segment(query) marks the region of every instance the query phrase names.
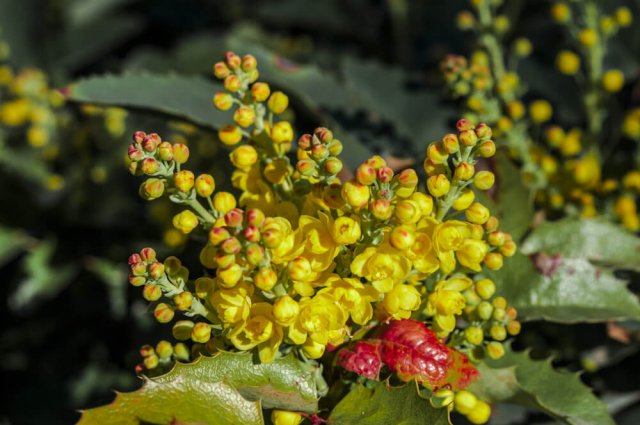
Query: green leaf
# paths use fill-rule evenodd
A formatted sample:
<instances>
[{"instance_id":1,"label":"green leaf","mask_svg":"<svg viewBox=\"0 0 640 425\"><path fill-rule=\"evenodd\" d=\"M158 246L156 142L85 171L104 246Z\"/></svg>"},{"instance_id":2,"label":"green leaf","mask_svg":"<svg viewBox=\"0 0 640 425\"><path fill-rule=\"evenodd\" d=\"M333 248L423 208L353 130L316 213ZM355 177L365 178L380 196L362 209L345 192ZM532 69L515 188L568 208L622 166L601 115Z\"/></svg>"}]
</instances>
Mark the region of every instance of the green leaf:
<instances>
[{"instance_id":1,"label":"green leaf","mask_svg":"<svg viewBox=\"0 0 640 425\"><path fill-rule=\"evenodd\" d=\"M607 410L606 405L593 394L591 389L582 383L578 374L554 370L550 360L540 361L532 360L526 352L514 352L508 346L506 352L502 359L494 360L488 359L485 366L481 367L481 377L470 386L470 390L482 397L493 402L506 402L528 406L538 409L558 420L571 425L606 425L614 423ZM494 387L502 387L498 390Z\"/></svg>"},{"instance_id":2,"label":"green leaf","mask_svg":"<svg viewBox=\"0 0 640 425\"><path fill-rule=\"evenodd\" d=\"M160 383L147 379L140 390L130 393L118 393L115 400L111 404L82 412L78 425L137 425L142 423L167 424L177 421L209 425L235 425L239 424L256 425L264 424L260 401L249 401L242 397L239 392L230 385L223 382L209 382L186 376L179 376L170 382Z\"/></svg>"},{"instance_id":3,"label":"green leaf","mask_svg":"<svg viewBox=\"0 0 640 425\"><path fill-rule=\"evenodd\" d=\"M448 413L446 408L437 409L431 406L430 402L419 395L415 383L410 383L402 387L387 387L386 383L378 382L372 389L357 384L336 406L330 415L329 422L336 425L350 425L354 424L363 425L397 424L408 425L446 425L450 424Z\"/></svg>"},{"instance_id":4,"label":"green leaf","mask_svg":"<svg viewBox=\"0 0 640 425\"><path fill-rule=\"evenodd\" d=\"M137 108L159 112L211 129L217 129L232 121L230 115L215 109L212 103L213 94L221 90L221 85L196 76L189 76L146 74L136 74L131 73L118 76L112 75L96 76L80 80L67 87L64 92L68 99L78 102L102 105L118 106L126 108Z\"/></svg>"},{"instance_id":5,"label":"green leaf","mask_svg":"<svg viewBox=\"0 0 640 425\"><path fill-rule=\"evenodd\" d=\"M550 254L559 254L563 256L575 258L585 258L595 262L606 264L618 267L640 270L640 238L630 233L621 227L612 223L596 219L578 219L568 218L562 220L544 223L534 230L521 247L522 252L528 254L539 252Z\"/></svg>"},{"instance_id":6,"label":"green leaf","mask_svg":"<svg viewBox=\"0 0 640 425\"><path fill-rule=\"evenodd\" d=\"M517 242L521 239L531 226L534 217L533 200L531 192L522 180L522 173L502 151L496 157L497 185L497 195L496 204L501 228L510 233Z\"/></svg>"},{"instance_id":7,"label":"green leaf","mask_svg":"<svg viewBox=\"0 0 640 425\"><path fill-rule=\"evenodd\" d=\"M496 272L491 272L487 275L495 281L500 295L504 296L517 309L524 320L537 320L542 319L561 323L594 322L640 318L640 304L637 297L627 289L625 282L615 277L611 271L597 268L586 260L577 258L538 258L538 262L549 262L547 276L539 273L533 265L530 259L518 252L514 257L506 259L503 268Z\"/></svg>"},{"instance_id":8,"label":"green leaf","mask_svg":"<svg viewBox=\"0 0 640 425\"><path fill-rule=\"evenodd\" d=\"M31 242L28 236L21 231L0 226L0 267L10 261L27 245Z\"/></svg>"},{"instance_id":9,"label":"green leaf","mask_svg":"<svg viewBox=\"0 0 640 425\"><path fill-rule=\"evenodd\" d=\"M180 376L190 379L199 379L205 382L216 382L223 381L233 386L246 398L250 400L260 400L264 408L277 408L285 410L302 411L313 413L317 411L318 394L316 388L315 368L298 360L292 355L279 359L267 364L254 364L251 353L241 353L221 352L213 357L202 357L193 363L183 364L178 363L174 369L166 374L153 379L157 382L167 383Z\"/></svg>"},{"instance_id":10,"label":"green leaf","mask_svg":"<svg viewBox=\"0 0 640 425\"><path fill-rule=\"evenodd\" d=\"M95 257L88 257L85 263L86 268L103 281L107 288L109 299L109 303L111 311L114 317L121 318L126 315L127 307L126 293L127 291L127 269L119 262L115 263L107 259Z\"/></svg>"},{"instance_id":11,"label":"green leaf","mask_svg":"<svg viewBox=\"0 0 640 425\"><path fill-rule=\"evenodd\" d=\"M10 297L9 305L13 309L18 310L32 306L37 302L54 297L66 287L71 281L77 270L76 266L72 264L60 266L55 266L51 264L52 257L55 251L56 243L54 240L46 240L35 247L24 259L23 264L23 268L27 276L19 285Z\"/></svg>"},{"instance_id":12,"label":"green leaf","mask_svg":"<svg viewBox=\"0 0 640 425\"><path fill-rule=\"evenodd\" d=\"M109 405L84 411L79 424L138 424L137 420L153 423L167 423L175 418L182 421L209 424L263 424L261 408L274 408L313 413L317 412L316 368L298 360L292 354L268 364L253 364L252 353L239 353L221 352L212 357L201 357L193 363L179 363L167 374L146 380L142 388L134 393L118 394L114 402Z\"/></svg>"}]
</instances>

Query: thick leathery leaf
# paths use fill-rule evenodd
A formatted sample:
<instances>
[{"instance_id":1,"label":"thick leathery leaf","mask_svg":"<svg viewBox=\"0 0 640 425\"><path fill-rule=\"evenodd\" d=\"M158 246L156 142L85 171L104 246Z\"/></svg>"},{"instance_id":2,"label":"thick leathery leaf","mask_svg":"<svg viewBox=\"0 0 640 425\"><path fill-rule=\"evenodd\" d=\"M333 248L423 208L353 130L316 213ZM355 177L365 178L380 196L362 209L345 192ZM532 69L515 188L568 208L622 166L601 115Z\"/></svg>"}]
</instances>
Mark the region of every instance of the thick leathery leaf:
<instances>
[{"instance_id":1,"label":"thick leathery leaf","mask_svg":"<svg viewBox=\"0 0 640 425\"><path fill-rule=\"evenodd\" d=\"M130 393L118 393L115 400L111 404L84 411L78 425L136 425L144 423L159 424L171 424L175 420L187 423L196 423L206 425L235 425L239 424L256 425L264 424L260 401L248 401L232 386L223 382L206 382L187 376L180 376L171 381L162 383L147 380L141 389Z\"/></svg>"},{"instance_id":2,"label":"thick leathery leaf","mask_svg":"<svg viewBox=\"0 0 640 425\"><path fill-rule=\"evenodd\" d=\"M537 256L536 260L545 271L542 275L534 266L532 260L521 254L517 254L504 263L503 269L488 274L497 284L499 293L508 299L511 304L518 309L521 318L525 320L536 320L541 319L563 323L592 322L640 318L640 304L637 297L629 291L624 281L615 277L611 271L598 268L585 259Z\"/></svg>"},{"instance_id":3,"label":"thick leathery leaf","mask_svg":"<svg viewBox=\"0 0 640 425\"><path fill-rule=\"evenodd\" d=\"M614 423L607 410L607 406L594 395L591 389L582 383L578 374L555 370L549 360L540 361L532 360L527 352L514 352L508 347L505 354L501 359L495 360L488 359L486 365L481 368L481 377L469 388L476 393L493 402L506 402L524 405L536 408L565 423L575 425L608 425Z\"/></svg>"},{"instance_id":4,"label":"thick leathery leaf","mask_svg":"<svg viewBox=\"0 0 640 425\"><path fill-rule=\"evenodd\" d=\"M559 254L563 256L575 258L585 258L595 262L601 263L623 268L640 269L640 239L616 224L596 219L577 219L570 218L552 222L544 223L534 230L521 247L522 252L528 254L542 252L549 254Z\"/></svg>"},{"instance_id":5,"label":"thick leathery leaf","mask_svg":"<svg viewBox=\"0 0 640 425\"><path fill-rule=\"evenodd\" d=\"M263 408L277 408L285 410L301 411L316 413L318 396L316 388L315 368L298 360L292 354L268 364L254 364L251 353L239 353L221 352L212 357L202 357L192 363L183 364L179 362L169 373L152 379L160 383L168 383L180 377L208 382L218 382L223 381L233 386L246 398L250 400L261 400Z\"/></svg>"},{"instance_id":6,"label":"thick leathery leaf","mask_svg":"<svg viewBox=\"0 0 640 425\"><path fill-rule=\"evenodd\" d=\"M337 404L330 415L329 422L336 425L350 425L354 424L363 425L398 424L407 425L446 425L450 424L446 408L437 409L431 406L429 401L419 396L415 383L409 383L401 388L388 387L383 383L376 383L373 388L367 388L359 384Z\"/></svg>"},{"instance_id":7,"label":"thick leathery leaf","mask_svg":"<svg viewBox=\"0 0 640 425\"><path fill-rule=\"evenodd\" d=\"M80 80L63 89L63 93L69 100L90 104L118 106L126 108L138 108L160 112L178 118L184 119L198 125L213 129L217 129L232 121L229 114L216 110L212 103L213 94L222 89L221 85L196 76L189 76L146 74L142 73L136 74L94 76Z\"/></svg>"}]
</instances>

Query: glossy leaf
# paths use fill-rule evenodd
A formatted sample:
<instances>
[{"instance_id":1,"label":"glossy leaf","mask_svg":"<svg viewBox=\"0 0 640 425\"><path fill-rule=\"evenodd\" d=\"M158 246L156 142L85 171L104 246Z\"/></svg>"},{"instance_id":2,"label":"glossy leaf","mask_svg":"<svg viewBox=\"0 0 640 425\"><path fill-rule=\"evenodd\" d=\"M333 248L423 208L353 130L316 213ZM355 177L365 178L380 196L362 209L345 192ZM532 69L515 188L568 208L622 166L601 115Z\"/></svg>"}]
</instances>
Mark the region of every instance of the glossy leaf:
<instances>
[{"instance_id":1,"label":"glossy leaf","mask_svg":"<svg viewBox=\"0 0 640 425\"><path fill-rule=\"evenodd\" d=\"M354 424L363 425L397 424L410 425L446 425L450 424L446 408L437 409L431 406L430 401L419 396L415 383L411 383L399 388L389 387L384 383L376 383L371 389L357 384L336 406L330 415L329 422L336 425L350 425Z\"/></svg>"},{"instance_id":2,"label":"glossy leaf","mask_svg":"<svg viewBox=\"0 0 640 425\"><path fill-rule=\"evenodd\" d=\"M521 247L521 251L526 254L541 252L552 255L557 254L567 257L588 259L592 261L623 268L640 269L640 239L616 224L596 219L565 219L560 221L544 223L534 230Z\"/></svg>"},{"instance_id":3,"label":"glossy leaf","mask_svg":"<svg viewBox=\"0 0 640 425\"><path fill-rule=\"evenodd\" d=\"M175 380L163 383L146 380L142 388L132 393L118 393L114 402L108 405L84 411L78 425L136 425L144 423L157 424L168 424L177 421L207 425L234 425L238 424L259 425L264 424L260 401L249 401L242 397L239 392L230 385L223 382L207 382L187 376L178 376Z\"/></svg>"},{"instance_id":4,"label":"glossy leaf","mask_svg":"<svg viewBox=\"0 0 640 425\"><path fill-rule=\"evenodd\" d=\"M481 367L481 377L469 388L481 397L493 402L506 402L528 406L541 410L556 419L565 423L575 425L606 425L613 424L606 405L593 394L591 389L582 383L578 374L555 370L552 365L550 360L539 361L530 359L528 352L515 352L508 348L505 355L499 360L488 359L485 365Z\"/></svg>"},{"instance_id":5,"label":"glossy leaf","mask_svg":"<svg viewBox=\"0 0 640 425\"><path fill-rule=\"evenodd\" d=\"M615 277L611 271L597 268L585 259L550 257L537 257L538 267L546 267L545 275L541 274L533 265L532 260L521 254L517 254L506 261L502 269L496 272L487 273L498 285L498 293L507 298L512 305L517 308L521 317L525 320L534 320L541 319L563 323L592 322L640 318L640 304L637 297L627 289L625 282ZM550 263L543 266L544 262Z\"/></svg>"}]
</instances>

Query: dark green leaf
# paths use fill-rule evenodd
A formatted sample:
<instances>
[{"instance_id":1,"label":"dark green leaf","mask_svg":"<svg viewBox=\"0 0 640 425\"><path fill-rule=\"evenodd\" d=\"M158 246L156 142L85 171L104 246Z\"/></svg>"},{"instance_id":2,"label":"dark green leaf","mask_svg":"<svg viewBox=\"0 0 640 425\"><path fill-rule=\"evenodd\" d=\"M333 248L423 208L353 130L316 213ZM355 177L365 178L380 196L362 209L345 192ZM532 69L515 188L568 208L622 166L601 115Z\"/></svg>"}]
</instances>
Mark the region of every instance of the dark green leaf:
<instances>
[{"instance_id":1,"label":"dark green leaf","mask_svg":"<svg viewBox=\"0 0 640 425\"><path fill-rule=\"evenodd\" d=\"M521 247L522 252L528 254L542 252L549 254L559 254L563 256L575 258L585 258L595 262L601 263L623 268L640 269L640 238L630 233L618 225L598 219L576 219L568 218L558 221L544 223L534 230Z\"/></svg>"},{"instance_id":2,"label":"dark green leaf","mask_svg":"<svg viewBox=\"0 0 640 425\"><path fill-rule=\"evenodd\" d=\"M595 396L590 388L583 384L577 374L562 371L554 370L550 360L540 361L532 360L526 352L514 352L507 346L506 354L499 360L488 359L486 365L481 368L481 378L470 386L470 390L493 402L507 402L536 408L565 423L575 425L604 425L613 424L606 405ZM496 385L502 389L495 389Z\"/></svg>"},{"instance_id":3,"label":"dark green leaf","mask_svg":"<svg viewBox=\"0 0 640 425\"><path fill-rule=\"evenodd\" d=\"M385 383L377 383L373 389L358 385L335 406L328 421L336 425L350 425L354 424L363 425L399 424L406 425L446 425L450 424L446 408L437 409L432 407L429 401L419 396L415 384L411 383L399 388L387 387Z\"/></svg>"},{"instance_id":4,"label":"dark green leaf","mask_svg":"<svg viewBox=\"0 0 640 425\"><path fill-rule=\"evenodd\" d=\"M137 108L155 111L186 120L207 128L216 129L230 122L231 118L229 114L216 110L212 103L213 94L222 89L220 85L199 77L193 76L189 77L174 75L134 74L126 74L118 76L112 75L97 76L80 80L64 89L66 96L73 101L93 104L119 106L127 108Z\"/></svg>"},{"instance_id":5,"label":"dark green leaf","mask_svg":"<svg viewBox=\"0 0 640 425\"><path fill-rule=\"evenodd\" d=\"M537 257L540 266L547 269L546 277L539 273L527 257L519 253L506 260L502 269L488 274L497 284L499 293L515 306L524 320L534 320L541 319L563 323L592 322L640 318L640 304L636 296L628 290L624 282L616 278L610 271L598 269L586 260L571 258Z\"/></svg>"},{"instance_id":6,"label":"dark green leaf","mask_svg":"<svg viewBox=\"0 0 640 425\"><path fill-rule=\"evenodd\" d=\"M496 202L498 215L500 219L501 228L511 233L516 242L520 240L531 226L534 214L533 203L533 199L530 191L524 183L522 179L522 173L509 159L502 151L496 157L498 189Z\"/></svg>"}]
</instances>

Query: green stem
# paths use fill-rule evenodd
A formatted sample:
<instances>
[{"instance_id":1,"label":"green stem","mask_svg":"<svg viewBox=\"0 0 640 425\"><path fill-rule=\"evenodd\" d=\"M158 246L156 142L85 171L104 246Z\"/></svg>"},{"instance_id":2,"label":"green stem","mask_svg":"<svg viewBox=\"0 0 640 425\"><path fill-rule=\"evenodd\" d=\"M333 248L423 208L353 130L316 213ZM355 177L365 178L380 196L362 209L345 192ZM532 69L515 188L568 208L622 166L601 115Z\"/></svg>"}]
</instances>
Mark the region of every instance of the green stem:
<instances>
[{"instance_id":1,"label":"green stem","mask_svg":"<svg viewBox=\"0 0 640 425\"><path fill-rule=\"evenodd\" d=\"M588 147L592 147L596 145L601 133L605 116L605 112L602 108L602 103L600 83L602 76L602 66L605 50L604 42L602 38L602 34L598 33L598 39L595 45L584 49L586 60L586 75L585 94L583 98L587 124L587 133L585 139ZM591 0L584 3L584 15L586 26L596 31L598 27L599 14L596 2Z\"/></svg>"},{"instance_id":2,"label":"green stem","mask_svg":"<svg viewBox=\"0 0 640 425\"><path fill-rule=\"evenodd\" d=\"M200 202L196 199L185 200L185 203L198 213L205 222L211 224L215 223L216 220L211 213L204 208Z\"/></svg>"}]
</instances>

